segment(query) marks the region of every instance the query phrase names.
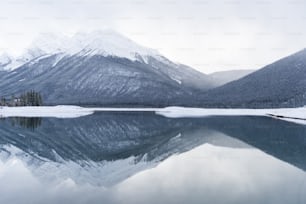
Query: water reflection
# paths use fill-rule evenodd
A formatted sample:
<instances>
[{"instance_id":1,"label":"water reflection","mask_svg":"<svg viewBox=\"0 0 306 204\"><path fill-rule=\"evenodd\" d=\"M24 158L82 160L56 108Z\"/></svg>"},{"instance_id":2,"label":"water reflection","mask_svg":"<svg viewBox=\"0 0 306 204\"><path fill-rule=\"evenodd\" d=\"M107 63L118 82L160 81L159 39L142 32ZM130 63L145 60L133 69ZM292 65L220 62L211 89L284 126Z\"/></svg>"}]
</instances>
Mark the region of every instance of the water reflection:
<instances>
[{"instance_id":1,"label":"water reflection","mask_svg":"<svg viewBox=\"0 0 306 204\"><path fill-rule=\"evenodd\" d=\"M36 117L32 118L24 117L12 117L14 118L10 118L12 125L13 126L18 125L25 128L29 129L33 131L41 125L42 118Z\"/></svg>"},{"instance_id":2,"label":"water reflection","mask_svg":"<svg viewBox=\"0 0 306 204\"><path fill-rule=\"evenodd\" d=\"M199 119L171 119L157 116L152 113L96 113L96 114L84 117L72 119L38 118L12 118L0 121L0 144L4 145L8 145L12 144L26 153L38 156L53 161L58 161L59 158L65 161L91 161L95 162L104 161L110 161L128 158L135 155L139 160L146 156L147 162L163 155L162 160L175 153L181 153L189 150L204 143L211 143L216 139L211 137L211 132L220 132L233 138L236 138L267 153L292 164L306 171L306 126L286 122L264 117L214 117ZM222 145L230 145L228 141ZM34 133L32 129L36 129Z\"/></svg>"},{"instance_id":3,"label":"water reflection","mask_svg":"<svg viewBox=\"0 0 306 204\"><path fill-rule=\"evenodd\" d=\"M149 113L97 113L89 116L72 119L57 119L53 118L35 119L12 118L0 121L0 157L2 161L0 171L0 181L17 185L13 178L20 177L24 179L28 177L30 186L36 186L33 192L39 191L39 185L54 186L69 191L64 195L57 191L54 195L62 200L74 201L71 197L76 196L75 201L82 203L75 192L88 194L86 202L93 203L101 203L101 200L112 203L152 203L155 201L163 203L179 203L180 195L185 195L181 199L182 203L187 203L189 193L189 203L204 203L200 200L210 203L225 203L226 199L214 197L218 189L223 190L226 195L236 203L242 203L247 201L247 194L252 194L254 202L267 203L264 199L265 192L263 186L267 185L274 189L266 193L275 196L284 190L275 187L290 184L291 190L286 188L288 197L295 198L295 202L290 203L298 203L297 197L305 201L305 197L298 192L297 186L293 187L294 181L301 189L306 190L304 186L306 165L306 126L304 126L264 117L214 117L199 119L174 119L166 118ZM144 194L136 197L140 202L132 197L138 190ZM284 199L272 197L268 199L284 203ZM23 172L11 176L16 169ZM51 197L48 203L56 203ZM236 191L232 191L230 186L235 186ZM4 191L4 187L0 185L0 192ZM101 189L101 185L111 190ZM117 194L126 199L120 200ZM39 183L31 184L38 179ZM287 176L293 180L288 182ZM19 189L15 186L11 189Z\"/></svg>"}]
</instances>

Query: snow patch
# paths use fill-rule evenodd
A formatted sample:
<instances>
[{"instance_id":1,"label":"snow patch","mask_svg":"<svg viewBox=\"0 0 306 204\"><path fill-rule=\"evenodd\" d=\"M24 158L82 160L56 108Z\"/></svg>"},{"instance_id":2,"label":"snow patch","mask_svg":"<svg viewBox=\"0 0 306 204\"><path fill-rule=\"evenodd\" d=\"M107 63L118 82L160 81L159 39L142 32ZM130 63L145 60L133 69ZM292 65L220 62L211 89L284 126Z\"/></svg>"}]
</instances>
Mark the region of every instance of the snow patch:
<instances>
[{"instance_id":1,"label":"snow patch","mask_svg":"<svg viewBox=\"0 0 306 204\"><path fill-rule=\"evenodd\" d=\"M83 56L91 56L95 55L110 56L125 58L135 61L143 58L146 64L147 62L148 55L157 59L160 58L159 52L153 49L144 47L116 32L111 30L104 30L100 31L96 31L89 33L83 33L79 32L72 36L58 35L51 33L42 33L33 41L29 49L28 49L20 56L16 58L9 58L6 55L0 56L0 68L7 71L11 71L35 59L39 60L41 57L45 57L56 54L61 56L54 61L53 67L65 56L70 56L74 55ZM38 61L33 61L34 63Z\"/></svg>"},{"instance_id":2,"label":"snow patch","mask_svg":"<svg viewBox=\"0 0 306 204\"><path fill-rule=\"evenodd\" d=\"M153 112L161 110L162 109L154 108L86 108L78 106L60 105L58 106L33 106L15 107L11 107L3 106L5 107L0 107L0 118L3 117L44 117L67 118L75 118L93 114L93 113L97 111L114 112L120 112L125 111L130 112L147 112L145 111Z\"/></svg>"},{"instance_id":3,"label":"snow patch","mask_svg":"<svg viewBox=\"0 0 306 204\"><path fill-rule=\"evenodd\" d=\"M42 106L36 107L27 106L23 107L0 107L0 118L3 117L46 117L67 118L74 118L92 114L93 112L94 111L90 110L76 106Z\"/></svg>"},{"instance_id":4,"label":"snow patch","mask_svg":"<svg viewBox=\"0 0 306 204\"><path fill-rule=\"evenodd\" d=\"M0 66L6 65L11 62L11 57L6 53L4 53L0 55Z\"/></svg>"},{"instance_id":5,"label":"snow patch","mask_svg":"<svg viewBox=\"0 0 306 204\"><path fill-rule=\"evenodd\" d=\"M182 83L179 79L173 78L175 77L170 76L172 80L176 81L178 84L182 84Z\"/></svg>"},{"instance_id":6,"label":"snow patch","mask_svg":"<svg viewBox=\"0 0 306 204\"><path fill-rule=\"evenodd\" d=\"M32 44L32 50L36 50L38 49L47 54L53 54L64 53L68 55L80 55L84 56L93 55L114 56L126 58L133 60L137 60L137 55L146 56L153 56L158 55L158 52L152 49L146 48L134 42L118 33L114 31L108 30L101 31L96 31L89 33L82 33L80 32L71 37L67 36L61 36L50 33L41 34Z\"/></svg>"},{"instance_id":7,"label":"snow patch","mask_svg":"<svg viewBox=\"0 0 306 204\"><path fill-rule=\"evenodd\" d=\"M294 108L269 109L211 109L197 108L175 107L167 107L155 112L156 114L171 118L197 118L213 116L261 116L272 117L278 119L296 123L306 125L306 107ZM274 117L278 115L280 117Z\"/></svg>"}]
</instances>

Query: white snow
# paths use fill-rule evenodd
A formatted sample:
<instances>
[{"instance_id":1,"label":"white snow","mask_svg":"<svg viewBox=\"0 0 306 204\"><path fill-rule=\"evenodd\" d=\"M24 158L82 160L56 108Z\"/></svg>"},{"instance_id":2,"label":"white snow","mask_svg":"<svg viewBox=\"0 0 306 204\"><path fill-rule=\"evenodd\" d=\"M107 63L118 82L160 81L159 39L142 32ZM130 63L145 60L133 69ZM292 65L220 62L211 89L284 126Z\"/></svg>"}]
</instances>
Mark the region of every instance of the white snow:
<instances>
[{"instance_id":1,"label":"white snow","mask_svg":"<svg viewBox=\"0 0 306 204\"><path fill-rule=\"evenodd\" d=\"M167 107L159 111L156 112L156 113L163 116L171 118L189 118L189 117L193 118L198 117L219 116L242 116L242 115L246 116L250 115L255 116L261 116L266 114L267 109L211 109L197 108L177 107Z\"/></svg>"},{"instance_id":2,"label":"white snow","mask_svg":"<svg viewBox=\"0 0 306 204\"><path fill-rule=\"evenodd\" d=\"M272 109L268 112L271 114L280 115L288 117L291 117L302 118L306 119L306 106L298 108L275 109Z\"/></svg>"},{"instance_id":3,"label":"white snow","mask_svg":"<svg viewBox=\"0 0 306 204\"><path fill-rule=\"evenodd\" d=\"M176 81L178 84L182 84L182 82L178 79L174 77L170 76L172 80Z\"/></svg>"},{"instance_id":4,"label":"white snow","mask_svg":"<svg viewBox=\"0 0 306 204\"><path fill-rule=\"evenodd\" d=\"M52 67L56 66L58 63L58 62L62 60L65 56L64 54L60 54L56 56L55 60L52 65Z\"/></svg>"},{"instance_id":5,"label":"white snow","mask_svg":"<svg viewBox=\"0 0 306 204\"><path fill-rule=\"evenodd\" d=\"M30 65L33 65L37 63L41 60L43 59L51 56L51 54L45 54L47 55L43 55L38 57L34 59L29 62Z\"/></svg>"},{"instance_id":6,"label":"white snow","mask_svg":"<svg viewBox=\"0 0 306 204\"><path fill-rule=\"evenodd\" d=\"M11 61L9 63L2 67L2 68L4 71L8 71L13 70L23 65L24 63L25 65L25 62L21 60L17 60L13 58L11 58Z\"/></svg>"},{"instance_id":7,"label":"white snow","mask_svg":"<svg viewBox=\"0 0 306 204\"><path fill-rule=\"evenodd\" d=\"M137 112L143 112L148 111L153 112L161 110L162 109L150 108L87 108L76 106L60 105L58 106L33 106L15 107L11 107L3 106L5 107L0 107L0 118L3 117L44 117L67 118L75 118L83 116L90 115L97 111L107 111L116 112L120 111Z\"/></svg>"},{"instance_id":8,"label":"white snow","mask_svg":"<svg viewBox=\"0 0 306 204\"><path fill-rule=\"evenodd\" d=\"M143 47L134 42L120 34L114 31L108 30L104 30L100 31L96 31L89 33L77 33L71 37L62 35L62 36L50 33L46 33L42 34L32 43L31 50L39 50L46 54L53 54L64 53L67 55L78 55L85 56L92 55L115 56L136 60L136 54L143 56L151 56L160 55L157 51Z\"/></svg>"},{"instance_id":9,"label":"white snow","mask_svg":"<svg viewBox=\"0 0 306 204\"><path fill-rule=\"evenodd\" d=\"M92 114L94 112L81 107L75 106L42 106L36 107L26 106L24 107L0 107L0 118L3 117L46 117L67 118L72 118L79 117Z\"/></svg>"},{"instance_id":10,"label":"white snow","mask_svg":"<svg viewBox=\"0 0 306 204\"><path fill-rule=\"evenodd\" d=\"M271 117L279 119L306 125L306 107L296 108L267 109L211 109L199 108L177 107L155 108L88 108L76 106L66 106L45 106L33 107L29 106L23 107L0 107L0 117L45 117L68 118L74 118L89 115L99 111L112 112L154 112L159 115L170 118L197 118L213 116L262 116Z\"/></svg>"},{"instance_id":11,"label":"white snow","mask_svg":"<svg viewBox=\"0 0 306 204\"><path fill-rule=\"evenodd\" d=\"M159 111L156 111L156 113L165 117L174 118L194 118L198 117L221 116L265 116L288 121L288 122L292 122L306 125L306 105L305 107L295 108L291 108L269 109L211 109L197 108L175 107L167 107ZM281 118L275 116L281 116Z\"/></svg>"},{"instance_id":12,"label":"white snow","mask_svg":"<svg viewBox=\"0 0 306 204\"><path fill-rule=\"evenodd\" d=\"M52 33L41 33L31 44L31 45L21 56L10 58L6 55L0 56L0 65L11 59L10 63L3 67L3 70L11 71L34 59L38 59L41 57L56 54L61 54L61 57L74 55L85 56L99 55L106 56L114 56L129 59L133 61L139 60L139 56L145 59L149 56L155 57L157 59L161 58L161 54L156 50L144 47L122 35L112 30L101 30L93 32L85 33L79 32L72 36L60 35ZM57 60L54 65L58 63Z\"/></svg>"},{"instance_id":13,"label":"white snow","mask_svg":"<svg viewBox=\"0 0 306 204\"><path fill-rule=\"evenodd\" d=\"M35 59L32 63L36 63L40 58L47 57L43 51L39 49L32 49L30 48L20 56L11 56L5 53L1 56L0 57L0 66L2 63L2 70L6 71L10 71L14 70L27 63L34 59Z\"/></svg>"},{"instance_id":14,"label":"white snow","mask_svg":"<svg viewBox=\"0 0 306 204\"><path fill-rule=\"evenodd\" d=\"M11 61L11 57L6 53L2 53L0 56L0 65L4 65L9 63Z\"/></svg>"}]
</instances>

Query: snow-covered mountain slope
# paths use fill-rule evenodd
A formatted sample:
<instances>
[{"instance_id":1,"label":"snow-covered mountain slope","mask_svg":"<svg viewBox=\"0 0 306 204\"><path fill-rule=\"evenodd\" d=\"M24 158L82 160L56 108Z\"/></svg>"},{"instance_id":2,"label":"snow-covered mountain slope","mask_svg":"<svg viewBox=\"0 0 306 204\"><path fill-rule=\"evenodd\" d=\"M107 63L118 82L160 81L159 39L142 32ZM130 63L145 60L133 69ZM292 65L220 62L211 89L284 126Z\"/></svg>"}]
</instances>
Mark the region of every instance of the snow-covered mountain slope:
<instances>
[{"instance_id":1,"label":"snow-covered mountain slope","mask_svg":"<svg viewBox=\"0 0 306 204\"><path fill-rule=\"evenodd\" d=\"M0 90L1 96L9 97L13 94L17 95L25 91L32 89L41 92L46 103L51 104L78 104L121 105L147 105L151 106L186 105L188 101L194 101L194 98L198 91L207 90L215 86L208 76L183 65L172 62L154 50L145 48L114 32L103 31L84 34L79 33L70 38L66 37L59 37L54 35L48 34L43 35L33 42L32 46L26 51L22 58L27 61L23 65L0 76Z\"/></svg>"},{"instance_id":2,"label":"snow-covered mountain slope","mask_svg":"<svg viewBox=\"0 0 306 204\"><path fill-rule=\"evenodd\" d=\"M230 71L225 71L215 72L208 75L213 78L211 79L215 82L216 86L221 86L225 84L242 78L255 71L256 70L228 70Z\"/></svg>"},{"instance_id":3,"label":"snow-covered mountain slope","mask_svg":"<svg viewBox=\"0 0 306 204\"><path fill-rule=\"evenodd\" d=\"M13 63L14 59L6 53L2 53L0 56L0 71L4 71L12 69L10 67L10 65Z\"/></svg>"},{"instance_id":4,"label":"snow-covered mountain slope","mask_svg":"<svg viewBox=\"0 0 306 204\"><path fill-rule=\"evenodd\" d=\"M252 73L241 79L229 83L209 91L203 96L203 105L211 107L244 107L259 108L282 107L297 107L306 105L306 49L303 50L264 67L261 69Z\"/></svg>"},{"instance_id":5,"label":"snow-covered mountain slope","mask_svg":"<svg viewBox=\"0 0 306 204\"><path fill-rule=\"evenodd\" d=\"M2 66L0 67L5 66L11 62L11 57L6 53L2 53L0 56L0 66Z\"/></svg>"},{"instance_id":6,"label":"snow-covered mountain slope","mask_svg":"<svg viewBox=\"0 0 306 204\"><path fill-rule=\"evenodd\" d=\"M35 38L28 49L26 49L22 55L17 57L11 57L5 53L0 58L0 66L6 65L5 70L11 71L28 62L34 59L56 54L60 53L64 55L71 56L76 55L81 57L86 56L100 55L103 56L114 56L129 59L134 61L140 59L145 61L147 56L152 56L161 59L161 55L155 50L141 46L122 35L112 30L104 30L102 31L96 31L89 33L83 33L79 32L72 36L58 35L54 33L42 33Z\"/></svg>"},{"instance_id":7,"label":"snow-covered mountain slope","mask_svg":"<svg viewBox=\"0 0 306 204\"><path fill-rule=\"evenodd\" d=\"M26 51L28 52L23 53L22 55L17 57L8 55L7 53L3 53L0 57L0 71L12 71L15 69L16 69L34 59L37 58L44 56L46 54L39 50L31 49L30 49Z\"/></svg>"},{"instance_id":8,"label":"snow-covered mountain slope","mask_svg":"<svg viewBox=\"0 0 306 204\"><path fill-rule=\"evenodd\" d=\"M160 55L157 51L141 46L122 35L114 31L108 30L102 31L96 31L89 33L76 33L73 37L61 36L50 33L41 34L32 44L30 50L35 50L47 54L64 53L68 55L88 56L89 55L115 56L132 60L136 60L138 56L144 57L149 56L158 56Z\"/></svg>"}]
</instances>

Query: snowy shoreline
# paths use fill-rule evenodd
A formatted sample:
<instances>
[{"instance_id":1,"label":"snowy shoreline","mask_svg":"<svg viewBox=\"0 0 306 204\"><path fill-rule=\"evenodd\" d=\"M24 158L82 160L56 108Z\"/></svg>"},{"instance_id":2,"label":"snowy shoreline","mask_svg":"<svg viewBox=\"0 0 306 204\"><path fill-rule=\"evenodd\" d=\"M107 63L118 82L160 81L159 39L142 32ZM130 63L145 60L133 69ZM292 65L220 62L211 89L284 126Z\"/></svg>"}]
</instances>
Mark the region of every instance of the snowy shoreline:
<instances>
[{"instance_id":1,"label":"snowy shoreline","mask_svg":"<svg viewBox=\"0 0 306 204\"><path fill-rule=\"evenodd\" d=\"M213 116L264 116L287 121L306 125L306 107L294 108L268 109L211 109L199 108L177 107L155 108L89 108L77 106L61 105L59 106L43 106L33 107L29 106L23 107L0 107L0 118L13 117L44 117L67 118L75 118L79 117L93 114L95 112L154 112L155 114L170 118L197 118Z\"/></svg>"},{"instance_id":2,"label":"snowy shoreline","mask_svg":"<svg viewBox=\"0 0 306 204\"><path fill-rule=\"evenodd\" d=\"M213 116L260 116L269 117L295 123L306 125L306 105L305 107L293 108L266 109L212 109L198 108L176 107L166 107L159 111L156 111L156 114L161 115L165 117L172 118L197 118Z\"/></svg>"},{"instance_id":3,"label":"snowy shoreline","mask_svg":"<svg viewBox=\"0 0 306 204\"><path fill-rule=\"evenodd\" d=\"M8 107L6 106L0 107L0 118L13 117L45 117L66 118L75 118L83 116L91 115L95 112L154 112L162 110L158 108L90 108L77 106L67 105L60 105L56 106L34 106L12 107Z\"/></svg>"}]
</instances>

